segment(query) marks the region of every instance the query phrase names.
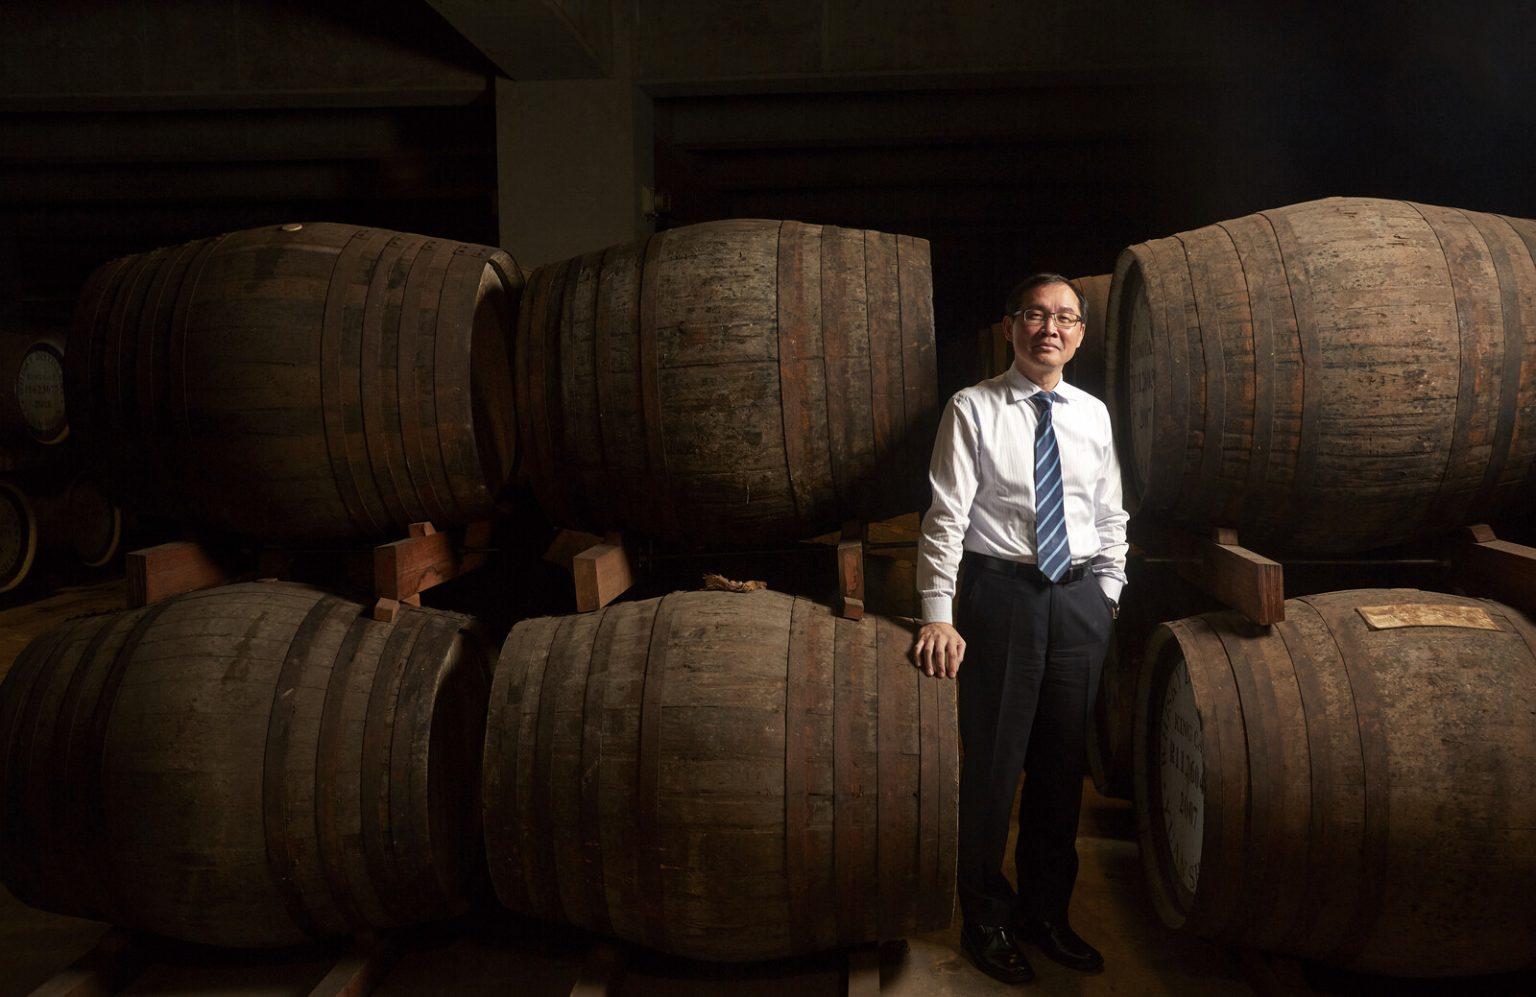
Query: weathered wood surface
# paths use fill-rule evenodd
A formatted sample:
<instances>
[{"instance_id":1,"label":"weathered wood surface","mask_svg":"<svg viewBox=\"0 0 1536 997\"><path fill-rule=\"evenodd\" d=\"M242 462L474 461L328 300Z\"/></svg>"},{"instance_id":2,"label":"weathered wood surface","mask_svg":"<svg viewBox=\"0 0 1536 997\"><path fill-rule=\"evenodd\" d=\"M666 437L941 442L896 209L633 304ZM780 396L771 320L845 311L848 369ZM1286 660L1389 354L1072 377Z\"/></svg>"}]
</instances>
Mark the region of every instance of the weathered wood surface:
<instances>
[{"instance_id":1,"label":"weathered wood surface","mask_svg":"<svg viewBox=\"0 0 1536 997\"><path fill-rule=\"evenodd\" d=\"M1536 875L1536 628L1526 616L1499 603L1407 589L1364 589L1290 599L1284 622L1262 629L1229 612L1170 622L1152 640L1138 693L1135 760L1137 811L1144 865L1155 906L1165 923L1236 944L1387 975L1468 975L1526 968L1536 950L1536 917L1528 896ZM1499 629L1457 626L1370 629L1359 607L1415 605L1484 610ZM1170 684L1178 693L1187 674L1189 711L1167 708ZM1194 864L1174 860L1180 841L1194 844Z\"/></svg>"},{"instance_id":2,"label":"weathered wood surface","mask_svg":"<svg viewBox=\"0 0 1536 997\"><path fill-rule=\"evenodd\" d=\"M46 559L70 561L92 568L103 566L118 554L122 537L122 517L121 512L84 473L67 476L39 471L0 481L0 592L8 591L24 583Z\"/></svg>"},{"instance_id":3,"label":"weathered wood surface","mask_svg":"<svg viewBox=\"0 0 1536 997\"><path fill-rule=\"evenodd\" d=\"M1107 307L1112 278L1112 273L1074 278L1074 283L1083 296L1086 307L1083 339L1074 357L1065 370L1064 377L1071 384L1101 399L1105 397L1107 324Z\"/></svg>"},{"instance_id":4,"label":"weathered wood surface","mask_svg":"<svg viewBox=\"0 0 1536 997\"><path fill-rule=\"evenodd\" d=\"M1101 795L1129 800L1133 798L1133 743L1136 691L1148 640L1161 623L1221 608L1215 598L1183 577L1172 565L1149 564L1135 553L1127 561L1128 583L1121 595L1120 610L1103 667L1087 738L1088 772Z\"/></svg>"},{"instance_id":5,"label":"weathered wood surface","mask_svg":"<svg viewBox=\"0 0 1536 997\"><path fill-rule=\"evenodd\" d=\"M374 538L400 533L414 520L457 526L488 515L512 467L514 446L509 336L522 279L512 258L496 249L348 225L319 223L248 230L112 261L93 273L78 302L66 360L66 386L74 432L125 506L270 539Z\"/></svg>"},{"instance_id":6,"label":"weathered wood surface","mask_svg":"<svg viewBox=\"0 0 1536 997\"><path fill-rule=\"evenodd\" d=\"M14 896L33 906L202 943L233 946L283 945L314 937L369 931L463 912L479 863L479 836L473 808L488 675L485 655L465 616L406 607L392 625L371 621L362 606L305 587L268 581L200 591L138 610L76 619L40 636L23 652L0 686L0 779L8 819L0 827L0 876Z\"/></svg>"},{"instance_id":7,"label":"weathered wood surface","mask_svg":"<svg viewBox=\"0 0 1536 997\"><path fill-rule=\"evenodd\" d=\"M519 314L516 359L519 428L527 471L543 506L560 525L631 532L703 545L807 538L854 515L875 519L926 504L926 467L938 406L929 256L926 241L905 236L776 221L732 220L673 229L641 242L539 268L531 275Z\"/></svg>"},{"instance_id":8,"label":"weathered wood surface","mask_svg":"<svg viewBox=\"0 0 1536 997\"><path fill-rule=\"evenodd\" d=\"M1531 497L1536 446L1536 300L1536 221L1380 199L1333 198L1272 210L1129 247L1118 261L1109 302L1108 400L1116 427L1128 497L1144 510L1205 533L1213 525L1236 526L1255 548L1279 552L1349 552L1383 546L1478 520Z\"/></svg>"},{"instance_id":9,"label":"weathered wood surface","mask_svg":"<svg viewBox=\"0 0 1536 997\"><path fill-rule=\"evenodd\" d=\"M886 619L844 620L806 600L763 591L748 594L700 592L614 605L594 614L526 621L512 630L497 666L483 760L487 852L498 896L509 908L695 958L729 962L779 957L943 928L952 916L958 776L954 684L924 677L911 661L911 629Z\"/></svg>"}]
</instances>

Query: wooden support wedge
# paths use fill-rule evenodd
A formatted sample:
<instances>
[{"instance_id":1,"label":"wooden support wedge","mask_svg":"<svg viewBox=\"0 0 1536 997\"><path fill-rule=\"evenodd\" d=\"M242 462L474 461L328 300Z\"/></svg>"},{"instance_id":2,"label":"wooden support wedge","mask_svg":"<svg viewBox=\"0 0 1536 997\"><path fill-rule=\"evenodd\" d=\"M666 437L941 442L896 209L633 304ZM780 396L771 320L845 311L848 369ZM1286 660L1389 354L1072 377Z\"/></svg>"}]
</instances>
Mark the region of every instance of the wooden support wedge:
<instances>
[{"instance_id":1,"label":"wooden support wedge","mask_svg":"<svg viewBox=\"0 0 1536 997\"><path fill-rule=\"evenodd\" d=\"M628 953L624 948L607 942L599 942L592 945L588 952L581 974L570 991L571 997L605 997L616 992L628 964Z\"/></svg>"},{"instance_id":2,"label":"wooden support wedge","mask_svg":"<svg viewBox=\"0 0 1536 997\"><path fill-rule=\"evenodd\" d=\"M1179 528L1148 521L1135 521L1132 540L1147 552L1170 559L1181 576L1227 606L1241 613L1256 624L1270 625L1284 620L1284 572L1281 563L1240 546L1236 530L1218 527L1209 538L1197 536Z\"/></svg>"},{"instance_id":3,"label":"wooden support wedge","mask_svg":"<svg viewBox=\"0 0 1536 997\"><path fill-rule=\"evenodd\" d=\"M845 618L855 620L863 619L865 606L864 550L867 533L867 525L859 521L850 521L844 524L837 548L839 614Z\"/></svg>"},{"instance_id":4,"label":"wooden support wedge","mask_svg":"<svg viewBox=\"0 0 1536 997\"><path fill-rule=\"evenodd\" d=\"M606 606L633 585L634 580L632 566L626 549L618 536L610 534L609 542L594 545L575 556L571 565L578 612L591 612Z\"/></svg>"},{"instance_id":5,"label":"wooden support wedge","mask_svg":"<svg viewBox=\"0 0 1536 997\"><path fill-rule=\"evenodd\" d=\"M1236 544L1234 531L1230 543L1217 540L1208 541L1202 546L1203 571L1210 593L1260 626L1284 621L1284 593L1283 568L1279 563Z\"/></svg>"},{"instance_id":6,"label":"wooden support wedge","mask_svg":"<svg viewBox=\"0 0 1536 997\"><path fill-rule=\"evenodd\" d=\"M491 523L487 521L469 525L462 534L436 531L430 524L412 524L408 538L374 547L374 593L381 599L390 599L419 605L419 593L456 577L483 564L487 554L477 549L485 546L490 540Z\"/></svg>"},{"instance_id":7,"label":"wooden support wedge","mask_svg":"<svg viewBox=\"0 0 1536 997\"><path fill-rule=\"evenodd\" d=\"M128 608L137 608L153 604L169 597L226 583L234 579L244 568L237 563L238 558L228 552L217 551L195 541L175 541L127 553L125 561Z\"/></svg>"},{"instance_id":8,"label":"wooden support wedge","mask_svg":"<svg viewBox=\"0 0 1536 997\"><path fill-rule=\"evenodd\" d=\"M880 946L873 944L850 947L846 952L846 994L850 997L876 997L881 992L880 973Z\"/></svg>"},{"instance_id":9,"label":"wooden support wedge","mask_svg":"<svg viewBox=\"0 0 1536 997\"><path fill-rule=\"evenodd\" d=\"M1536 548L1498 539L1490 527L1480 524L1464 529L1461 543L1454 549L1451 557L1453 578L1460 587L1507 604L1529 615L1536 615Z\"/></svg>"},{"instance_id":10,"label":"wooden support wedge","mask_svg":"<svg viewBox=\"0 0 1536 997\"><path fill-rule=\"evenodd\" d=\"M364 997L376 988L401 955L400 946L388 941L376 939L372 940L360 940L340 958L310 992L310 997Z\"/></svg>"}]
</instances>

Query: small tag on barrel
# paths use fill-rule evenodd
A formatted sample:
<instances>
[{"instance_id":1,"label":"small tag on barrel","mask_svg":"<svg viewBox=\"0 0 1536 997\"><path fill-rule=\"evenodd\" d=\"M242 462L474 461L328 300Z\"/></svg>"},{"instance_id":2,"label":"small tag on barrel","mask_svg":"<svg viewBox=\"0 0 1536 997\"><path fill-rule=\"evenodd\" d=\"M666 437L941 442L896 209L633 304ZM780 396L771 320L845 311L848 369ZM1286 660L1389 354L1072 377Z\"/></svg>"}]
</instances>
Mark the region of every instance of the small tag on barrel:
<instances>
[{"instance_id":1,"label":"small tag on barrel","mask_svg":"<svg viewBox=\"0 0 1536 997\"><path fill-rule=\"evenodd\" d=\"M1382 606L1358 607L1358 612L1372 631L1408 627L1452 627L1494 630L1502 630L1485 609L1474 606L1423 604L1402 604Z\"/></svg>"}]
</instances>

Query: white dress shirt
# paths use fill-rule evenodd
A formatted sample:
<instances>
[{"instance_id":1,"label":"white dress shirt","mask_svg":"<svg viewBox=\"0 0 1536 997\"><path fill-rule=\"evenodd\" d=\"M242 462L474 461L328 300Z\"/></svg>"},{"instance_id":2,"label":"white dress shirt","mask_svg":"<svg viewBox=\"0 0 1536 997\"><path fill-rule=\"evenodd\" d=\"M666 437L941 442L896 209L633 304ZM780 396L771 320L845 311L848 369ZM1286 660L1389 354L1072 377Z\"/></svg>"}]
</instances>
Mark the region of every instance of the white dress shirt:
<instances>
[{"instance_id":1,"label":"white dress shirt","mask_svg":"<svg viewBox=\"0 0 1536 997\"><path fill-rule=\"evenodd\" d=\"M1031 563L1035 562L1034 435L1039 416L1035 405L1026 401L1041 389L1012 366L1004 373L956 393L945 408L930 462L932 504L923 521L916 575L924 622L952 622L957 569L964 550ZM1121 478L1107 408L1099 399L1062 381L1056 386L1052 417L1060 453L1068 543L1074 565L1090 562L1098 583L1111 600L1117 601L1125 581L1126 540Z\"/></svg>"}]
</instances>

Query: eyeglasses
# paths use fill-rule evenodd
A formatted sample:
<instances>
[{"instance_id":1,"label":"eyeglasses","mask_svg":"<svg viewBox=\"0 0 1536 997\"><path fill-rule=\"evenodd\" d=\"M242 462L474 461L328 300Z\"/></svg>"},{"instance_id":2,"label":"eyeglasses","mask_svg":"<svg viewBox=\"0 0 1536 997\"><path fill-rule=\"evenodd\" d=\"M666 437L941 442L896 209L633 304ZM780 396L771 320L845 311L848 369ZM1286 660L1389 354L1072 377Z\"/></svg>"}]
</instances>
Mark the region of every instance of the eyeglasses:
<instances>
[{"instance_id":1,"label":"eyeglasses","mask_svg":"<svg viewBox=\"0 0 1536 997\"><path fill-rule=\"evenodd\" d=\"M1057 327L1063 331L1070 331L1075 328L1083 321L1081 316L1069 310L1052 313L1039 308L1031 308L1012 313L1012 317L1021 317L1027 329L1036 330L1044 326L1048 320L1055 318Z\"/></svg>"}]
</instances>

